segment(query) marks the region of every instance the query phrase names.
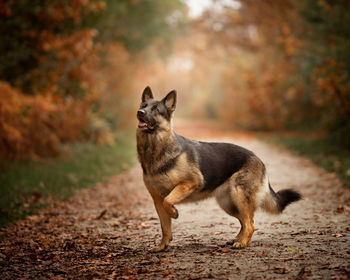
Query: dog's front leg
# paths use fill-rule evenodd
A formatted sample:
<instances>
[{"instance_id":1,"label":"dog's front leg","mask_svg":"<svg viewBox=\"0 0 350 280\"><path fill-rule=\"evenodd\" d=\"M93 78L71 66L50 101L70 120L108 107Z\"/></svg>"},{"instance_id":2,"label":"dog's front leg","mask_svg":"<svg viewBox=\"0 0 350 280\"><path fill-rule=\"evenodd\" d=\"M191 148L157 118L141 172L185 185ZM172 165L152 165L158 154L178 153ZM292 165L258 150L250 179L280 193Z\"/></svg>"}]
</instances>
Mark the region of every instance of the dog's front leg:
<instances>
[{"instance_id":1,"label":"dog's front leg","mask_svg":"<svg viewBox=\"0 0 350 280\"><path fill-rule=\"evenodd\" d=\"M165 198L163 202L163 205L166 211L169 215L170 217L175 219L178 218L178 212L174 205L180 202L188 196L196 189L197 185L196 183L190 182L185 182L187 183L182 183L176 186Z\"/></svg>"},{"instance_id":2,"label":"dog's front leg","mask_svg":"<svg viewBox=\"0 0 350 280\"><path fill-rule=\"evenodd\" d=\"M171 220L171 218L165 209L163 205L163 199L160 197L155 197L154 199L153 197L155 207L161 224L162 234L162 238L161 242L159 246L155 247L150 251L154 252L157 252L164 251L167 247L172 239Z\"/></svg>"}]
</instances>

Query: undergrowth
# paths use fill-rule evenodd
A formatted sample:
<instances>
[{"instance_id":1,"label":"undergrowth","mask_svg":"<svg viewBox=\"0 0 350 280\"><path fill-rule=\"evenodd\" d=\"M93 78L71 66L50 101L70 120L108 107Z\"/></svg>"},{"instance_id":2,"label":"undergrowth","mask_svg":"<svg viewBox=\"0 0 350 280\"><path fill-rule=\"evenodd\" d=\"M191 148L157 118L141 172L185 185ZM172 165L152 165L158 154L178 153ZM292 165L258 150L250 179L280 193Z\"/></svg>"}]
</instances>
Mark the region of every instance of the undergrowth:
<instances>
[{"instance_id":1,"label":"undergrowth","mask_svg":"<svg viewBox=\"0 0 350 280\"><path fill-rule=\"evenodd\" d=\"M73 195L75 190L92 187L96 182L101 182L109 177L117 174L128 169L132 164L135 157L135 137L130 134L126 134L117 138L114 145L98 145L91 143L82 143L74 145L66 146L62 156L58 158L37 161L31 160L24 162L13 162L0 160L0 228L10 222L34 213L40 208L46 206L45 199L50 197L61 198L67 198Z\"/></svg>"}]
</instances>

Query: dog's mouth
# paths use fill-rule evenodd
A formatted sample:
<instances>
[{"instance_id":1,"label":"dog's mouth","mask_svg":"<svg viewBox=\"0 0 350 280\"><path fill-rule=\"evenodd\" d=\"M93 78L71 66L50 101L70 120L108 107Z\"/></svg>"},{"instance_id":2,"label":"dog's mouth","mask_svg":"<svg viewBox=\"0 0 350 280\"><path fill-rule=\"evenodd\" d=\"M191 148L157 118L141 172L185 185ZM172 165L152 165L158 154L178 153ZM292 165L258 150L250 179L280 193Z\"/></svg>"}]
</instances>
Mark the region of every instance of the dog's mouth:
<instances>
[{"instance_id":1,"label":"dog's mouth","mask_svg":"<svg viewBox=\"0 0 350 280\"><path fill-rule=\"evenodd\" d=\"M147 122L144 120L140 118L139 120L138 127L138 128L148 130L153 130L154 128L154 126L148 122Z\"/></svg>"},{"instance_id":2,"label":"dog's mouth","mask_svg":"<svg viewBox=\"0 0 350 280\"><path fill-rule=\"evenodd\" d=\"M147 127L147 123L145 122L139 121L138 127L140 128L144 128Z\"/></svg>"}]
</instances>

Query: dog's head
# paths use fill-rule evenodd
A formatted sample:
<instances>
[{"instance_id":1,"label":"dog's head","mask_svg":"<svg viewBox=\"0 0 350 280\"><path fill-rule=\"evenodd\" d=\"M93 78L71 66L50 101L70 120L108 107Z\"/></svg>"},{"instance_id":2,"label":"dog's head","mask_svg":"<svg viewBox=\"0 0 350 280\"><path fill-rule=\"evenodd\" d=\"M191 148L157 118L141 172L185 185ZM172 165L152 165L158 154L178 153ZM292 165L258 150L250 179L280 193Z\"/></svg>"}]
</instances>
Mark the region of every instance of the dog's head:
<instances>
[{"instance_id":1,"label":"dog's head","mask_svg":"<svg viewBox=\"0 0 350 280\"><path fill-rule=\"evenodd\" d=\"M160 101L154 100L152 92L150 87L146 87L143 92L140 107L137 113L137 117L139 121L138 128L143 131L149 133L153 133L159 130L168 130L170 127L171 119L176 106L176 91L174 90L170 92Z\"/></svg>"}]
</instances>

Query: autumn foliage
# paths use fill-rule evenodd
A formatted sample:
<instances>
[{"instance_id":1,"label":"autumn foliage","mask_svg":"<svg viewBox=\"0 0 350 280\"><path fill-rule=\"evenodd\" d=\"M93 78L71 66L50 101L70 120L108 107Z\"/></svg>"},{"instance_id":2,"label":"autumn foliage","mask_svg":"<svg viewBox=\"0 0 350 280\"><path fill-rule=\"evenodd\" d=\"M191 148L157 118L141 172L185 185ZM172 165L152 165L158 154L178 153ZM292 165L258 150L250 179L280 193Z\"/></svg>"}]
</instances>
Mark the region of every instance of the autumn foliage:
<instances>
[{"instance_id":1,"label":"autumn foliage","mask_svg":"<svg viewBox=\"0 0 350 280\"><path fill-rule=\"evenodd\" d=\"M72 1L71 5L61 1L45 1L40 5L31 1L2 1L0 13L2 20L1 34L2 38L1 48L4 52L1 57L2 64L0 70L1 78L6 81L0 83L0 156L7 158L45 157L59 155L59 143L82 140L87 137L92 96L96 94L90 85L91 79L90 67L96 65L98 59L93 40L97 33L95 29L79 26L86 14L90 12L99 12L102 7L99 2L79 1Z\"/></svg>"},{"instance_id":2,"label":"autumn foliage","mask_svg":"<svg viewBox=\"0 0 350 280\"><path fill-rule=\"evenodd\" d=\"M130 106L125 106L140 86L143 66L137 62L142 60L141 52L146 50L156 39L158 45L165 45L169 37L163 34L169 34L169 26L164 22L168 15L183 5L178 0L166 1L119 1L81 0L65 1L59 0L41 1L19 0L21 1L0 0L0 131L0 157L14 159L54 156L58 155L61 143L89 140L101 143L113 143L112 131L123 127L122 116L126 109L130 112ZM149 7L148 12L140 17L145 5Z\"/></svg>"},{"instance_id":3,"label":"autumn foliage","mask_svg":"<svg viewBox=\"0 0 350 280\"><path fill-rule=\"evenodd\" d=\"M255 130L270 130L297 129L317 130L327 134L334 143L350 148L350 83L349 2L345 0L334 1L320 0L295 1L241 0L230 6L227 1L212 1L221 4L221 9L209 9L196 19L188 20L184 2L179 0L146 0L128 1L84 0L64 1L0 0L0 79L1 83L0 118L0 157L17 158L53 156L58 154L62 143L86 140L102 143L113 143L113 131L120 131L133 120L140 93L146 85L151 85L157 93L163 93L175 88L179 94L178 114L182 113L188 117L215 118L229 126Z\"/></svg>"},{"instance_id":4,"label":"autumn foliage","mask_svg":"<svg viewBox=\"0 0 350 280\"><path fill-rule=\"evenodd\" d=\"M0 156L2 157L14 159L30 157L41 157L54 156L59 153L58 144L62 142L69 142L79 140L83 140L88 130L89 103L77 101L72 98L64 100L59 96L51 94L28 96L4 82L0 82Z\"/></svg>"},{"instance_id":5,"label":"autumn foliage","mask_svg":"<svg viewBox=\"0 0 350 280\"><path fill-rule=\"evenodd\" d=\"M203 109L202 116L216 117L230 126L256 130L266 130L301 129L324 131L335 144L350 147L350 51L349 37L350 3L344 0L338 1L316 0L299 1L241 0L236 7L225 6L224 1L221 9L208 11L192 24L189 52L198 67L194 67L189 72L194 79L193 90L202 92L202 98L196 97L195 107ZM207 91L211 92L210 98L205 96Z\"/></svg>"}]
</instances>

